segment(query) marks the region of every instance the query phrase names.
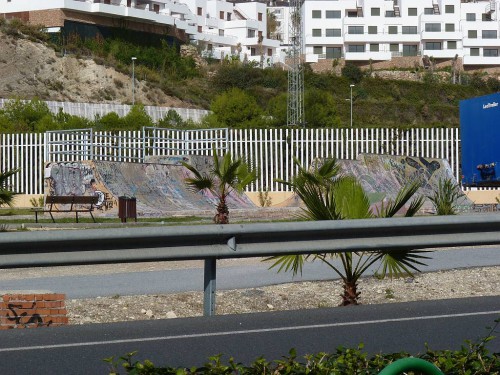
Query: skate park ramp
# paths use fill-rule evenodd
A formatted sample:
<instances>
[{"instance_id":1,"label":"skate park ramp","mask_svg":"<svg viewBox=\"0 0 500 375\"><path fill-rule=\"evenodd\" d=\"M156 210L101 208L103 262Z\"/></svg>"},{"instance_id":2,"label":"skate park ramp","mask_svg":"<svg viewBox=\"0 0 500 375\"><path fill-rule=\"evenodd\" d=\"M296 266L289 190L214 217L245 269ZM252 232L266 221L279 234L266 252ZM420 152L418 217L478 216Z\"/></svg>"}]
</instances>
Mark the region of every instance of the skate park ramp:
<instances>
[{"instance_id":1,"label":"skate park ramp","mask_svg":"<svg viewBox=\"0 0 500 375\"><path fill-rule=\"evenodd\" d=\"M45 194L62 195L88 195L97 194L103 197L102 202L97 212L107 216L116 216L118 212L118 197L123 196L136 198L138 216L160 216L174 212L185 214L192 211L194 215L201 211L215 212L216 198L208 192L197 193L188 189L184 181L188 177L192 176L191 172L180 163L186 162L197 167L201 172L206 171L210 168L210 157L202 156L186 156L184 157L170 157L159 162L133 163L97 161L63 162L50 162L46 164L44 178ZM231 193L227 201L229 209L251 209L256 207L246 196Z\"/></svg>"},{"instance_id":2,"label":"skate park ramp","mask_svg":"<svg viewBox=\"0 0 500 375\"><path fill-rule=\"evenodd\" d=\"M384 201L393 200L402 187L413 181L420 181L420 186L418 194L425 196L431 196L437 188L440 180L450 179L455 180L452 170L447 160L430 158L403 156L398 156L371 154L359 154L356 160L337 160L342 174L356 177L369 197L374 209ZM283 207L302 206L301 202L295 195L280 204ZM432 203L427 198L421 211L426 212L433 212ZM473 205L465 196L461 205L465 207ZM316 159L312 164L321 164L324 159Z\"/></svg>"},{"instance_id":3,"label":"skate park ramp","mask_svg":"<svg viewBox=\"0 0 500 375\"><path fill-rule=\"evenodd\" d=\"M342 173L355 176L361 183L371 202L376 204L378 202L394 199L401 188L410 183L418 180L420 184L418 194L425 196L431 196L437 188L440 181L447 179L455 180L452 169L447 160L443 159L426 158L420 157L367 154L360 154L356 160L340 160L340 165ZM432 212L432 204L427 198L422 210ZM461 205L468 206L473 204L465 197Z\"/></svg>"}]
</instances>

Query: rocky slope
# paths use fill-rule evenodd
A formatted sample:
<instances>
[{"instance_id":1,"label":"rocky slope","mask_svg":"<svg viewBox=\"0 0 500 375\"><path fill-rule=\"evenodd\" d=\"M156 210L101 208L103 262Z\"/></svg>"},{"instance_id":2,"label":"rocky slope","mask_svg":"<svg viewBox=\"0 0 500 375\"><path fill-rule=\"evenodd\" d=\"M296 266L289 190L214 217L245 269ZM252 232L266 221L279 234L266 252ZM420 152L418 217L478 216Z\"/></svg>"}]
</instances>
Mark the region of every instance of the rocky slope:
<instances>
[{"instance_id":1,"label":"rocky slope","mask_svg":"<svg viewBox=\"0 0 500 375\"><path fill-rule=\"evenodd\" d=\"M43 44L10 36L0 31L0 98L14 98L29 99L36 97L45 100L102 103L115 103L130 104L132 100L132 72L128 75L116 71L112 68L97 64L91 59L78 59L74 56L61 56ZM136 75L135 100L146 105L152 105L183 108L191 106L176 98L168 96L160 90L152 87L140 77Z\"/></svg>"}]
</instances>

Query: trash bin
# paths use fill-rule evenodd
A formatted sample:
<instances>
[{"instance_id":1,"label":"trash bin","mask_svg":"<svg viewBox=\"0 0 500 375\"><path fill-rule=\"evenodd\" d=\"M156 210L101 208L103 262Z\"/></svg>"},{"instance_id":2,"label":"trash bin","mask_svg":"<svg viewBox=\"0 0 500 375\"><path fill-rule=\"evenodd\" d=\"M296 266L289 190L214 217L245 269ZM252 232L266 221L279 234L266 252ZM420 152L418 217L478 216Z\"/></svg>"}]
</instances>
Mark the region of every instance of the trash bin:
<instances>
[{"instance_id":1,"label":"trash bin","mask_svg":"<svg viewBox=\"0 0 500 375\"><path fill-rule=\"evenodd\" d=\"M118 216L124 224L127 220L127 218L134 218L137 223L136 202L136 198L132 197L120 196L118 199Z\"/></svg>"}]
</instances>

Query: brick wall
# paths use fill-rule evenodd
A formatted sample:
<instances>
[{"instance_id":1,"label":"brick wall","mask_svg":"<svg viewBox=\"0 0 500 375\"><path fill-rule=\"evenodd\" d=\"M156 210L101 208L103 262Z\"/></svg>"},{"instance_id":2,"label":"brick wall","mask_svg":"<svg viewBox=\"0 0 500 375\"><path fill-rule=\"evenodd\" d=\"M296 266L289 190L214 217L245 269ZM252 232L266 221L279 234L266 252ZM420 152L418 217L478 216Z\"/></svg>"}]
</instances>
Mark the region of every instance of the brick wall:
<instances>
[{"instance_id":1,"label":"brick wall","mask_svg":"<svg viewBox=\"0 0 500 375\"><path fill-rule=\"evenodd\" d=\"M11 292L2 294L0 301L0 330L19 328L35 328L45 326L59 326L68 324L67 311L65 307L65 295L61 294L46 292L48 293L28 292Z\"/></svg>"}]
</instances>

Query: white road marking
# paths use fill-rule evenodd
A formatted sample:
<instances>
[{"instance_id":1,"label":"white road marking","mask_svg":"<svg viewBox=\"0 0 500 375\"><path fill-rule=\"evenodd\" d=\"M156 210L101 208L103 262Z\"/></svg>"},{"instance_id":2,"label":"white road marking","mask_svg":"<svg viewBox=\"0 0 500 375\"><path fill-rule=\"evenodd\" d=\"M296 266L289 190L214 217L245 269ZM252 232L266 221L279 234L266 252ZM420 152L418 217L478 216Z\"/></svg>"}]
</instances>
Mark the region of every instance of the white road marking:
<instances>
[{"instance_id":1,"label":"white road marking","mask_svg":"<svg viewBox=\"0 0 500 375\"><path fill-rule=\"evenodd\" d=\"M1 348L0 352L7 352L52 349L57 348L62 348L117 344L141 342L172 340L224 336L260 333L300 330L338 327L375 324L400 322L437 319L466 317L470 316L489 315L500 314L500 311L487 311L481 312L426 316L373 320L354 322L335 323L311 325L257 329L206 333L202 333L179 335L141 338L116 340L101 341L48 345L43 345L22 347Z\"/></svg>"}]
</instances>

